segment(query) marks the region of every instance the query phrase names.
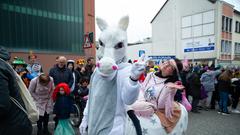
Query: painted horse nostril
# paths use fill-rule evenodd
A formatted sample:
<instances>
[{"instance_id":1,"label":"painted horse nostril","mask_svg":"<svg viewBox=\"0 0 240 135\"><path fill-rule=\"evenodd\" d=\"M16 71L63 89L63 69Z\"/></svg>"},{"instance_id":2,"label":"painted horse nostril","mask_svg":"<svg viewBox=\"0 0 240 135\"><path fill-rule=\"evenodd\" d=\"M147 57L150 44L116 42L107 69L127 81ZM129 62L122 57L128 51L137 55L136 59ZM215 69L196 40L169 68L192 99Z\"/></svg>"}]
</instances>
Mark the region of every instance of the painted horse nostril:
<instances>
[{"instance_id":1,"label":"painted horse nostril","mask_svg":"<svg viewBox=\"0 0 240 135\"><path fill-rule=\"evenodd\" d=\"M96 64L96 67L100 67L100 63L98 61Z\"/></svg>"},{"instance_id":2,"label":"painted horse nostril","mask_svg":"<svg viewBox=\"0 0 240 135\"><path fill-rule=\"evenodd\" d=\"M114 70L117 70L119 68L116 66L112 66L113 71Z\"/></svg>"}]
</instances>

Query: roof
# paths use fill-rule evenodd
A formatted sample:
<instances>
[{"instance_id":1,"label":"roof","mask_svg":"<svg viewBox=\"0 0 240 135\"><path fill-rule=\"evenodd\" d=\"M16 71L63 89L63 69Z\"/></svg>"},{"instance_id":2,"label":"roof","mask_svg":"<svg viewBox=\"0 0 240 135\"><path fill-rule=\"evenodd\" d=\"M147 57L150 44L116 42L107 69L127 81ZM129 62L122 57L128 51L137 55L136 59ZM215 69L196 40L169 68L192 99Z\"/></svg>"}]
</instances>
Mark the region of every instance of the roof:
<instances>
[{"instance_id":1,"label":"roof","mask_svg":"<svg viewBox=\"0 0 240 135\"><path fill-rule=\"evenodd\" d=\"M239 15L240 15L240 11L236 10L234 10L234 13L238 14Z\"/></svg>"},{"instance_id":2,"label":"roof","mask_svg":"<svg viewBox=\"0 0 240 135\"><path fill-rule=\"evenodd\" d=\"M221 0L228 3L234 6L234 10L238 11L239 13L240 11L240 1L238 0Z\"/></svg>"},{"instance_id":3,"label":"roof","mask_svg":"<svg viewBox=\"0 0 240 135\"><path fill-rule=\"evenodd\" d=\"M166 0L166 1L157 13L151 21L151 23L152 23L161 11L167 3L169 0Z\"/></svg>"},{"instance_id":4,"label":"roof","mask_svg":"<svg viewBox=\"0 0 240 135\"><path fill-rule=\"evenodd\" d=\"M240 11L240 4L239 0L221 0L228 3L234 6L234 9L236 13L239 13ZM161 11L167 3L169 0L166 0L166 1L157 13L151 21L151 23L152 23ZM211 0L210 1L211 3Z\"/></svg>"}]
</instances>

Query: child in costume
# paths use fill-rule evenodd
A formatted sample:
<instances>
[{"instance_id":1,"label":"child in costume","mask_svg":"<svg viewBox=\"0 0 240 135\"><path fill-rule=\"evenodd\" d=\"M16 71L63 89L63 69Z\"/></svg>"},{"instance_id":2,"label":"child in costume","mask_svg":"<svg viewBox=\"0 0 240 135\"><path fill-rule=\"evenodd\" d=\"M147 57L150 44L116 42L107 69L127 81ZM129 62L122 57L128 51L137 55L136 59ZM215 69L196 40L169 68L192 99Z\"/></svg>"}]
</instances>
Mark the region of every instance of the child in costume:
<instances>
[{"instance_id":1,"label":"child in costume","mask_svg":"<svg viewBox=\"0 0 240 135\"><path fill-rule=\"evenodd\" d=\"M73 111L73 102L70 96L70 90L69 86L65 83L61 83L57 85L53 93L52 97L55 102L53 112L57 116L59 120L56 128L54 132L54 135L75 135L75 133L71 125L69 120L70 116L70 112L71 114Z\"/></svg>"},{"instance_id":2,"label":"child in costume","mask_svg":"<svg viewBox=\"0 0 240 135\"><path fill-rule=\"evenodd\" d=\"M13 69L17 72L19 76L21 76L22 79L27 88L29 87L30 82L33 78L33 76L29 73L27 69L26 70L27 65L23 59L16 57L15 57L12 63L13 67Z\"/></svg>"}]
</instances>

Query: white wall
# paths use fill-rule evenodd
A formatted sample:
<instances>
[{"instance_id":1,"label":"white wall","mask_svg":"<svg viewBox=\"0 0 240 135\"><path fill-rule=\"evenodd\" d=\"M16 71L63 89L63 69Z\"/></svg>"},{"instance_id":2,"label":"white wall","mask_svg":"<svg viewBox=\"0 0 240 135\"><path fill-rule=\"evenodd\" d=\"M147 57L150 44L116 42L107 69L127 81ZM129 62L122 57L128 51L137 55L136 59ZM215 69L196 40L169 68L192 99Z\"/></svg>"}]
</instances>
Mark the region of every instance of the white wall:
<instances>
[{"instance_id":1,"label":"white wall","mask_svg":"<svg viewBox=\"0 0 240 135\"><path fill-rule=\"evenodd\" d=\"M235 42L240 43L240 33L236 33L235 30L236 21L240 22L240 15L239 15L235 13L234 14L233 20L232 24L233 22L232 29L232 46L233 44L232 48L232 52L234 55L234 52Z\"/></svg>"},{"instance_id":2,"label":"white wall","mask_svg":"<svg viewBox=\"0 0 240 135\"><path fill-rule=\"evenodd\" d=\"M206 0L180 0L182 1L177 1L176 6L176 14L177 20L176 24L178 24L177 31L177 57L181 59L185 57L189 59L205 59L212 58L216 57L216 26L217 15L216 14L216 4L214 4ZM202 47L207 44L210 40L215 43L215 47L213 51L200 51L192 53L193 52L184 52L184 48L186 48L187 47L183 44L188 40L193 41L194 43L194 47L197 46ZM184 26L182 26L182 19L186 17L190 17L190 27L188 27L189 30L191 34L189 38L183 38L182 31ZM215 13L212 16L211 12Z\"/></svg>"},{"instance_id":3,"label":"white wall","mask_svg":"<svg viewBox=\"0 0 240 135\"><path fill-rule=\"evenodd\" d=\"M139 50L144 50L146 55L147 56L152 55L152 43L142 43L144 44L140 44L128 46L127 51L127 55L129 60L130 58L133 62L133 60L138 60L139 56Z\"/></svg>"},{"instance_id":4,"label":"white wall","mask_svg":"<svg viewBox=\"0 0 240 135\"><path fill-rule=\"evenodd\" d=\"M173 9L175 0L169 0L167 3L155 19L152 23L152 36L153 50L153 54L151 55L175 55L176 51L175 48L175 30L174 23L173 18L174 20Z\"/></svg>"},{"instance_id":5,"label":"white wall","mask_svg":"<svg viewBox=\"0 0 240 135\"><path fill-rule=\"evenodd\" d=\"M216 57L215 49L214 51L198 52L194 52L194 54L190 52L184 53L183 48L184 50L182 38L190 40L189 33L191 37L193 34L196 40L204 39L202 42L206 42L204 38L201 37L203 34L211 36L216 41L215 35L216 31L215 24L217 18L216 11L216 5L206 0L169 0L152 23L152 31L153 51L153 55L174 55L178 58L183 59L185 56L189 59L211 58ZM191 28L192 24L188 29L184 29L182 34L182 18L186 16L191 16L190 19L195 18L191 21L195 26ZM210 10L214 10L214 17L210 18L214 23L208 25L203 22L208 21L209 17L206 21L205 13L202 13ZM189 18L185 18L187 19L183 21L184 25L188 25L187 22ZM208 31L210 27L212 31ZM192 34L192 30L196 32ZM205 25L199 25L204 24Z\"/></svg>"}]
</instances>

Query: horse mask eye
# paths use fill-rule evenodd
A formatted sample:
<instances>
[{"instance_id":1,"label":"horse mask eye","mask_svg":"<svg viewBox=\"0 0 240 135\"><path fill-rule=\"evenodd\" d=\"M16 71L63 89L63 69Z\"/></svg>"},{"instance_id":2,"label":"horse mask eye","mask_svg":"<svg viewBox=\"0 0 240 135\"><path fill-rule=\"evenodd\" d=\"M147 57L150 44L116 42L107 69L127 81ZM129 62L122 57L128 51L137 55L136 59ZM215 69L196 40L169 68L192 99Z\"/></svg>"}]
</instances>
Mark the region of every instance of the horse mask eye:
<instances>
[{"instance_id":1,"label":"horse mask eye","mask_svg":"<svg viewBox=\"0 0 240 135\"><path fill-rule=\"evenodd\" d=\"M100 46L104 47L105 46L103 42L100 40L99 41Z\"/></svg>"},{"instance_id":2,"label":"horse mask eye","mask_svg":"<svg viewBox=\"0 0 240 135\"><path fill-rule=\"evenodd\" d=\"M123 48L124 45L123 42L119 42L117 45L116 44L114 48L117 49Z\"/></svg>"}]
</instances>

